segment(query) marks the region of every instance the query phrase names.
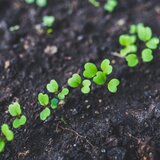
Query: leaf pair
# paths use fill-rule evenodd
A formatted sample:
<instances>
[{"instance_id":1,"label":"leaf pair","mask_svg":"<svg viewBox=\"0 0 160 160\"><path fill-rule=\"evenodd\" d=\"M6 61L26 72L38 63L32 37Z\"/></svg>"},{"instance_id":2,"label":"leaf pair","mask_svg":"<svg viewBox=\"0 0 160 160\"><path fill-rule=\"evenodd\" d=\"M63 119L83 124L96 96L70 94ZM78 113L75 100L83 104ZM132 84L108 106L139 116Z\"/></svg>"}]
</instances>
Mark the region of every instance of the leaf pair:
<instances>
[{"instance_id":1,"label":"leaf pair","mask_svg":"<svg viewBox=\"0 0 160 160\"><path fill-rule=\"evenodd\" d=\"M35 1L36 3L39 7L45 7L47 4L47 0L25 0L25 2L29 4L33 4Z\"/></svg>"},{"instance_id":2,"label":"leaf pair","mask_svg":"<svg viewBox=\"0 0 160 160\"><path fill-rule=\"evenodd\" d=\"M52 27L54 22L55 22L55 17L53 16L44 16L43 19L43 25L47 27Z\"/></svg>"},{"instance_id":3,"label":"leaf pair","mask_svg":"<svg viewBox=\"0 0 160 160\"><path fill-rule=\"evenodd\" d=\"M8 141L12 141L14 138L14 133L10 130L8 125L7 124L3 124L1 127L1 131L3 135L4 135L7 140Z\"/></svg>"}]
</instances>

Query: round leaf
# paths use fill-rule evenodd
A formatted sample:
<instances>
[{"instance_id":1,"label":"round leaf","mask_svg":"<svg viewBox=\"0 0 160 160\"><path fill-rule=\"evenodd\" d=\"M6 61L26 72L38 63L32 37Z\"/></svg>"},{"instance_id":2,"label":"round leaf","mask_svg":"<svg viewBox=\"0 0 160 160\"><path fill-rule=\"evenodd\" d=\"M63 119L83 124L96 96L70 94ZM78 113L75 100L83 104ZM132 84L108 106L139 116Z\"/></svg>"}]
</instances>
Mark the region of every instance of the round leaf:
<instances>
[{"instance_id":1,"label":"round leaf","mask_svg":"<svg viewBox=\"0 0 160 160\"><path fill-rule=\"evenodd\" d=\"M51 80L49 84L48 83L46 89L47 87L47 89L50 93L54 93L58 91L59 86L57 82L55 80Z\"/></svg>"},{"instance_id":2,"label":"round leaf","mask_svg":"<svg viewBox=\"0 0 160 160\"><path fill-rule=\"evenodd\" d=\"M58 105L59 100L57 98L53 98L51 101L51 107L52 109L56 109Z\"/></svg>"},{"instance_id":3,"label":"round leaf","mask_svg":"<svg viewBox=\"0 0 160 160\"><path fill-rule=\"evenodd\" d=\"M51 115L51 112L49 108L47 106L40 114L40 118L43 122L44 121Z\"/></svg>"},{"instance_id":4,"label":"round leaf","mask_svg":"<svg viewBox=\"0 0 160 160\"><path fill-rule=\"evenodd\" d=\"M4 151L5 145L5 143L3 139L0 139L0 153Z\"/></svg>"},{"instance_id":5,"label":"round leaf","mask_svg":"<svg viewBox=\"0 0 160 160\"><path fill-rule=\"evenodd\" d=\"M44 106L48 105L49 101L49 96L47 94L39 93L38 96L38 100L41 105Z\"/></svg>"},{"instance_id":6,"label":"round leaf","mask_svg":"<svg viewBox=\"0 0 160 160\"><path fill-rule=\"evenodd\" d=\"M136 54L131 54L127 56L126 59L127 62L129 67L135 67L138 63L138 61L139 63L138 58Z\"/></svg>"},{"instance_id":7,"label":"round leaf","mask_svg":"<svg viewBox=\"0 0 160 160\"><path fill-rule=\"evenodd\" d=\"M113 69L111 65L110 64L110 60L106 59L102 61L101 66L102 71L107 75L110 75L108 74L112 73L112 69Z\"/></svg>"},{"instance_id":8,"label":"round leaf","mask_svg":"<svg viewBox=\"0 0 160 160\"><path fill-rule=\"evenodd\" d=\"M83 87L81 88L81 92L85 94L88 94L90 91L91 81L89 80L84 80L82 83Z\"/></svg>"},{"instance_id":9,"label":"round leaf","mask_svg":"<svg viewBox=\"0 0 160 160\"><path fill-rule=\"evenodd\" d=\"M85 71L84 69L83 76L86 78L92 78L96 75L97 71L97 68L95 64L91 63L86 63L84 67Z\"/></svg>"},{"instance_id":10,"label":"round leaf","mask_svg":"<svg viewBox=\"0 0 160 160\"><path fill-rule=\"evenodd\" d=\"M19 116L21 113L21 108L19 103L17 102L10 104L8 108L9 113L13 116Z\"/></svg>"},{"instance_id":11,"label":"round leaf","mask_svg":"<svg viewBox=\"0 0 160 160\"><path fill-rule=\"evenodd\" d=\"M153 54L151 49L144 49L142 52L142 56L143 62L149 62L153 60Z\"/></svg>"},{"instance_id":12,"label":"round leaf","mask_svg":"<svg viewBox=\"0 0 160 160\"><path fill-rule=\"evenodd\" d=\"M79 74L73 74L71 78L69 78L68 83L69 86L73 88L74 88L78 87L81 83L82 80Z\"/></svg>"},{"instance_id":13,"label":"round leaf","mask_svg":"<svg viewBox=\"0 0 160 160\"><path fill-rule=\"evenodd\" d=\"M117 87L119 86L120 82L118 79L113 79L109 81L108 86L108 90L112 93L116 93L117 91Z\"/></svg>"},{"instance_id":14,"label":"round leaf","mask_svg":"<svg viewBox=\"0 0 160 160\"><path fill-rule=\"evenodd\" d=\"M93 80L97 85L101 85L105 84L107 78L105 74L106 73L104 73L100 71L99 70L96 74L96 75L93 79Z\"/></svg>"}]
</instances>

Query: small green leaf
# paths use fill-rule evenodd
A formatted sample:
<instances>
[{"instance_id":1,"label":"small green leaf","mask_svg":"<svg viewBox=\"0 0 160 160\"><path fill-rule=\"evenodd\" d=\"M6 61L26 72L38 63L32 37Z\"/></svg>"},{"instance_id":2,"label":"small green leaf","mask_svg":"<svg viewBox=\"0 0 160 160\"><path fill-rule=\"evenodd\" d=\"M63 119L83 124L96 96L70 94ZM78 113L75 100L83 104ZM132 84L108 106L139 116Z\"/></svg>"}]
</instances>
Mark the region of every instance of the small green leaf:
<instances>
[{"instance_id":1,"label":"small green leaf","mask_svg":"<svg viewBox=\"0 0 160 160\"><path fill-rule=\"evenodd\" d=\"M58 91L59 86L57 82L55 80L51 80L49 84L48 83L46 89L47 87L47 89L50 93L54 93Z\"/></svg>"},{"instance_id":2,"label":"small green leaf","mask_svg":"<svg viewBox=\"0 0 160 160\"><path fill-rule=\"evenodd\" d=\"M107 75L111 74L112 73L112 69L113 69L111 65L110 64L110 60L106 59L102 61L101 66L102 71Z\"/></svg>"},{"instance_id":3,"label":"small green leaf","mask_svg":"<svg viewBox=\"0 0 160 160\"><path fill-rule=\"evenodd\" d=\"M0 153L4 151L5 145L5 143L3 139L0 139Z\"/></svg>"},{"instance_id":4,"label":"small green leaf","mask_svg":"<svg viewBox=\"0 0 160 160\"><path fill-rule=\"evenodd\" d=\"M99 7L100 5L100 3L96 0L89 0L90 3L95 7Z\"/></svg>"},{"instance_id":5,"label":"small green leaf","mask_svg":"<svg viewBox=\"0 0 160 160\"><path fill-rule=\"evenodd\" d=\"M129 54L126 58L127 63L128 61L128 66L131 67L135 67L138 63L138 61L139 63L138 58L136 54Z\"/></svg>"},{"instance_id":6,"label":"small green leaf","mask_svg":"<svg viewBox=\"0 0 160 160\"><path fill-rule=\"evenodd\" d=\"M133 25L130 26L129 34L130 33L131 34L135 34L137 31L137 26L133 24Z\"/></svg>"},{"instance_id":7,"label":"small green leaf","mask_svg":"<svg viewBox=\"0 0 160 160\"><path fill-rule=\"evenodd\" d=\"M36 1L34 0L26 0L24 1L28 4L32 4Z\"/></svg>"},{"instance_id":8,"label":"small green leaf","mask_svg":"<svg viewBox=\"0 0 160 160\"><path fill-rule=\"evenodd\" d=\"M58 98L61 100L64 100L67 95L69 94L69 90L66 88L65 88L58 94Z\"/></svg>"},{"instance_id":9,"label":"small green leaf","mask_svg":"<svg viewBox=\"0 0 160 160\"><path fill-rule=\"evenodd\" d=\"M14 133L10 130L8 125L7 124L3 124L1 127L1 130L4 136L6 137L7 141L12 141L14 138Z\"/></svg>"},{"instance_id":10,"label":"small green leaf","mask_svg":"<svg viewBox=\"0 0 160 160\"><path fill-rule=\"evenodd\" d=\"M159 40L159 39L155 37L151 39L146 43L146 46L151 49L157 49L158 48Z\"/></svg>"},{"instance_id":11,"label":"small green leaf","mask_svg":"<svg viewBox=\"0 0 160 160\"><path fill-rule=\"evenodd\" d=\"M96 74L96 75L93 79L93 80L97 85L101 85L105 84L107 78L105 74L106 73L104 73L100 71L99 70Z\"/></svg>"},{"instance_id":12,"label":"small green leaf","mask_svg":"<svg viewBox=\"0 0 160 160\"><path fill-rule=\"evenodd\" d=\"M13 116L19 116L20 115L22 111L21 110L20 104L17 102L13 102L15 103L10 104L8 108L9 113Z\"/></svg>"},{"instance_id":13,"label":"small green leaf","mask_svg":"<svg viewBox=\"0 0 160 160\"><path fill-rule=\"evenodd\" d=\"M85 71L84 69L83 76L86 78L92 78L96 75L97 71L97 68L95 64L91 63L86 63L84 67Z\"/></svg>"},{"instance_id":14,"label":"small green leaf","mask_svg":"<svg viewBox=\"0 0 160 160\"><path fill-rule=\"evenodd\" d=\"M53 16L44 16L43 19L43 25L48 27L52 27L54 22L55 22L55 17Z\"/></svg>"},{"instance_id":15,"label":"small green leaf","mask_svg":"<svg viewBox=\"0 0 160 160\"><path fill-rule=\"evenodd\" d=\"M49 108L47 106L40 114L40 118L43 122L44 121L51 115L51 112Z\"/></svg>"},{"instance_id":16,"label":"small green leaf","mask_svg":"<svg viewBox=\"0 0 160 160\"><path fill-rule=\"evenodd\" d=\"M53 98L51 101L51 107L52 109L56 109L58 105L59 100L57 98Z\"/></svg>"},{"instance_id":17,"label":"small green leaf","mask_svg":"<svg viewBox=\"0 0 160 160\"><path fill-rule=\"evenodd\" d=\"M120 55L124 57L130 53L134 53L137 52L137 46L135 45L129 45L131 46L127 46L126 48L120 50Z\"/></svg>"},{"instance_id":18,"label":"small green leaf","mask_svg":"<svg viewBox=\"0 0 160 160\"><path fill-rule=\"evenodd\" d=\"M140 40L145 42L151 39L152 35L152 31L150 27L139 26L138 29L138 36Z\"/></svg>"},{"instance_id":19,"label":"small green leaf","mask_svg":"<svg viewBox=\"0 0 160 160\"><path fill-rule=\"evenodd\" d=\"M81 92L85 94L88 94L90 91L91 81L89 80L84 80L82 83L83 87L81 88Z\"/></svg>"},{"instance_id":20,"label":"small green leaf","mask_svg":"<svg viewBox=\"0 0 160 160\"><path fill-rule=\"evenodd\" d=\"M26 120L26 116L22 115L20 118L16 118L13 122L13 126L14 128L18 128L23 125L25 124L27 119Z\"/></svg>"},{"instance_id":21,"label":"small green leaf","mask_svg":"<svg viewBox=\"0 0 160 160\"><path fill-rule=\"evenodd\" d=\"M44 7L47 6L47 0L36 0L36 4L40 7Z\"/></svg>"},{"instance_id":22,"label":"small green leaf","mask_svg":"<svg viewBox=\"0 0 160 160\"><path fill-rule=\"evenodd\" d=\"M125 35L121 35L119 38L119 43L123 46L128 46L134 44L136 40L136 36Z\"/></svg>"},{"instance_id":23,"label":"small green leaf","mask_svg":"<svg viewBox=\"0 0 160 160\"><path fill-rule=\"evenodd\" d=\"M117 5L117 0L109 0L105 3L104 8L105 10L109 12L113 12L113 11Z\"/></svg>"},{"instance_id":24,"label":"small green leaf","mask_svg":"<svg viewBox=\"0 0 160 160\"><path fill-rule=\"evenodd\" d=\"M76 88L77 87L81 84L82 80L82 79L79 74L73 74L71 78L69 78L68 83L69 86L73 88Z\"/></svg>"},{"instance_id":25,"label":"small green leaf","mask_svg":"<svg viewBox=\"0 0 160 160\"><path fill-rule=\"evenodd\" d=\"M43 106L47 106L49 102L49 96L47 94L39 93L38 95L38 99L39 103Z\"/></svg>"},{"instance_id":26,"label":"small green leaf","mask_svg":"<svg viewBox=\"0 0 160 160\"><path fill-rule=\"evenodd\" d=\"M153 60L153 53L151 49L144 49L142 52L142 56L143 62L149 62Z\"/></svg>"},{"instance_id":27,"label":"small green leaf","mask_svg":"<svg viewBox=\"0 0 160 160\"><path fill-rule=\"evenodd\" d=\"M117 91L117 87L119 86L120 82L118 79L113 79L109 81L108 86L108 90L112 93L116 93Z\"/></svg>"}]
</instances>

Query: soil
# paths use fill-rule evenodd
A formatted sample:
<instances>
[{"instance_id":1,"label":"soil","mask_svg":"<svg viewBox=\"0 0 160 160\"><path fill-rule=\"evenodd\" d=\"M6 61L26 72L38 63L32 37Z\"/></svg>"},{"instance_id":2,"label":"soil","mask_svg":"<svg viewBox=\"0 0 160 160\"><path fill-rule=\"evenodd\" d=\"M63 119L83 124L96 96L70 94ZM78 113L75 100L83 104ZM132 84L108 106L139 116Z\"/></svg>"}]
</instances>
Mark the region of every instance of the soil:
<instances>
[{"instance_id":1,"label":"soil","mask_svg":"<svg viewBox=\"0 0 160 160\"><path fill-rule=\"evenodd\" d=\"M49 0L48 6L44 8L40 8L34 5L28 5L21 0L0 0L0 102L0 125L5 122L11 123L11 119L9 115L4 113L9 105L12 101L19 100L28 119L27 125L15 131L15 138L13 142L7 144L4 153L0 155L0 160L160 160L160 66L159 55L160 51L156 51L154 61L147 64L142 63L134 69L128 68L124 60L114 55L113 52L119 52L118 37L120 34L127 33L129 25L135 23L142 22L152 27L155 35L160 35L160 0L119 0L118 6L115 11L111 14L106 13L102 7L96 8L89 4L87 0ZM64 104L55 111L50 119L45 122L41 122L39 118L39 114L42 108L37 104L37 94L42 91L45 91L45 85L52 79L56 79L61 86L65 86L68 78L74 73L78 72L82 72L84 63L89 61L94 62L98 65L105 58L111 59L114 69L113 77L117 77L121 80L121 84L118 93L113 95L108 92L106 86L100 87L93 86L91 94L87 95L82 95L78 89L71 92ZM53 33L48 35L41 32L42 17L47 14L56 16L56 22L53 28ZM14 32L10 32L9 27L19 25L20 29ZM49 54L48 49L52 49L53 53Z\"/></svg>"}]
</instances>

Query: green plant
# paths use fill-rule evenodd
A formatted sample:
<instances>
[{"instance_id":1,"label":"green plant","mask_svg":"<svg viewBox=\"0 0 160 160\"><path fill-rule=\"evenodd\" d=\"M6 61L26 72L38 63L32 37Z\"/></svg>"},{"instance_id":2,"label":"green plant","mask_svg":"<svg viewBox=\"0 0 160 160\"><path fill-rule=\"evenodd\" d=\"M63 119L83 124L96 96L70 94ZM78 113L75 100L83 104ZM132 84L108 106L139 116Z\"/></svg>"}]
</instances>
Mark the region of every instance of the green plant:
<instances>
[{"instance_id":1,"label":"green plant","mask_svg":"<svg viewBox=\"0 0 160 160\"><path fill-rule=\"evenodd\" d=\"M81 85L82 79L79 74L73 74L71 78L69 78L68 83L69 86L73 88L76 88Z\"/></svg>"},{"instance_id":2,"label":"green plant","mask_svg":"<svg viewBox=\"0 0 160 160\"><path fill-rule=\"evenodd\" d=\"M67 95L69 94L69 90L67 88L63 88L61 92L58 94L58 98L61 100L64 100Z\"/></svg>"},{"instance_id":3,"label":"green plant","mask_svg":"<svg viewBox=\"0 0 160 160\"><path fill-rule=\"evenodd\" d=\"M116 7L118 3L117 0L107 0L104 6L104 9L109 12L113 12Z\"/></svg>"},{"instance_id":4,"label":"green plant","mask_svg":"<svg viewBox=\"0 0 160 160\"><path fill-rule=\"evenodd\" d=\"M108 86L108 90L112 93L116 93L118 88L117 87L119 86L120 82L118 79L113 79L109 81Z\"/></svg>"},{"instance_id":5,"label":"green plant","mask_svg":"<svg viewBox=\"0 0 160 160\"><path fill-rule=\"evenodd\" d=\"M130 54L126 56L126 60L128 64L129 67L135 67L138 63L138 61L139 63L138 58L136 54Z\"/></svg>"},{"instance_id":6,"label":"green plant","mask_svg":"<svg viewBox=\"0 0 160 160\"><path fill-rule=\"evenodd\" d=\"M49 28L52 27L55 21L55 17L53 16L44 16L43 19L43 25Z\"/></svg>"},{"instance_id":7,"label":"green plant","mask_svg":"<svg viewBox=\"0 0 160 160\"><path fill-rule=\"evenodd\" d=\"M153 51L150 49L144 49L142 52L142 58L143 62L149 62L153 60Z\"/></svg>"},{"instance_id":8,"label":"green plant","mask_svg":"<svg viewBox=\"0 0 160 160\"><path fill-rule=\"evenodd\" d=\"M11 116L14 117L15 117L15 118L12 124L14 128L18 128L21 127L21 126L26 124L27 119L25 115L22 115L22 112L20 104L17 102L13 102L15 103L10 104L8 108L8 110Z\"/></svg>"},{"instance_id":9,"label":"green plant","mask_svg":"<svg viewBox=\"0 0 160 160\"><path fill-rule=\"evenodd\" d=\"M95 7L100 7L100 3L96 0L87 0Z\"/></svg>"},{"instance_id":10,"label":"green plant","mask_svg":"<svg viewBox=\"0 0 160 160\"><path fill-rule=\"evenodd\" d=\"M43 7L47 6L47 0L25 0L25 1L27 4L31 4L36 3L38 5L36 6Z\"/></svg>"},{"instance_id":11,"label":"green plant","mask_svg":"<svg viewBox=\"0 0 160 160\"><path fill-rule=\"evenodd\" d=\"M8 124L5 124L5 123L1 126L1 130L0 143L0 152L4 152L3 151L5 147L6 141L12 141L14 139L14 135L13 131L10 130Z\"/></svg>"}]
</instances>

